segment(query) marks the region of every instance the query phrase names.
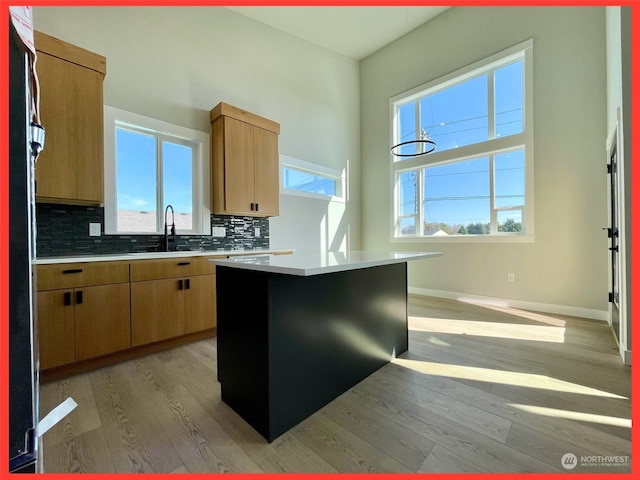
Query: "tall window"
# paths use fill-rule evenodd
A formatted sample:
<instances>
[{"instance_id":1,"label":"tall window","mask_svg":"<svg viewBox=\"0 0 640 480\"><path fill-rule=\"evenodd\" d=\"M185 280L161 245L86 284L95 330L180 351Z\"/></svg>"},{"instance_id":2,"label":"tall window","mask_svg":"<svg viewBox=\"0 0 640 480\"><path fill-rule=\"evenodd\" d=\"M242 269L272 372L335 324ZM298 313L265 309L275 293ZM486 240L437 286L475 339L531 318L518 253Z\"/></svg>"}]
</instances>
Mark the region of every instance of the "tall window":
<instances>
[{"instance_id":1,"label":"tall window","mask_svg":"<svg viewBox=\"0 0 640 480\"><path fill-rule=\"evenodd\" d=\"M394 215L392 229L394 238L436 238L440 241L491 239L500 241L519 240L533 235L533 141L531 66L532 42L528 41L435 81L390 99L392 119L392 141L394 145L419 139L426 134L438 145L435 152L420 156L393 156ZM401 147L399 154L408 155L417 153L415 143Z\"/></svg>"},{"instance_id":2,"label":"tall window","mask_svg":"<svg viewBox=\"0 0 640 480\"><path fill-rule=\"evenodd\" d=\"M175 222L178 233L186 234L209 233L210 228L209 211L203 205L203 199L208 198L209 186L209 170L208 165L209 135L109 107L105 107L105 231L109 233L133 233L143 234L164 233L166 205L171 205L174 213L169 212L167 223Z\"/></svg>"}]
</instances>

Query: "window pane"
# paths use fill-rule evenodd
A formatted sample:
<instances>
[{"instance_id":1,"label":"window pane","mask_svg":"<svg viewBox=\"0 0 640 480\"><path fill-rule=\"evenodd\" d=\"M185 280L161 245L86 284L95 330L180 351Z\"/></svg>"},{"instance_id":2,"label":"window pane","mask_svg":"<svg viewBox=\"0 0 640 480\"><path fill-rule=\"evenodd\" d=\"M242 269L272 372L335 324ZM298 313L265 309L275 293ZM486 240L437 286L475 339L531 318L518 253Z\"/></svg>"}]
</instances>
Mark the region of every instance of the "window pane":
<instances>
[{"instance_id":1,"label":"window pane","mask_svg":"<svg viewBox=\"0 0 640 480\"><path fill-rule=\"evenodd\" d=\"M457 162L439 166L424 168L424 235L465 234L489 234L490 217L489 168L489 157L484 157L479 159Z\"/></svg>"},{"instance_id":2,"label":"window pane","mask_svg":"<svg viewBox=\"0 0 640 480\"><path fill-rule=\"evenodd\" d=\"M445 89L423 98L420 102L420 125L436 143L438 151L446 150L488 140L488 109L487 76L486 74Z\"/></svg>"},{"instance_id":3,"label":"window pane","mask_svg":"<svg viewBox=\"0 0 640 480\"><path fill-rule=\"evenodd\" d=\"M416 127L416 102L411 102L398 107L398 143L409 142L418 138ZM402 155L415 155L417 152L416 148L417 144L413 143L408 145L404 145L395 150L394 153ZM397 161L405 159L408 157L395 157L396 162Z\"/></svg>"},{"instance_id":4,"label":"window pane","mask_svg":"<svg viewBox=\"0 0 640 480\"><path fill-rule=\"evenodd\" d=\"M173 206L176 229L181 230L189 230L193 229L192 218L193 196L193 180L192 176L193 160L193 149L189 146L164 141L162 142L163 152L163 196L165 206L169 204ZM168 222L171 222L171 217L168 217Z\"/></svg>"},{"instance_id":5,"label":"window pane","mask_svg":"<svg viewBox=\"0 0 640 480\"><path fill-rule=\"evenodd\" d=\"M336 179L308 172L285 167L283 170L283 188L291 189L331 196L336 196Z\"/></svg>"},{"instance_id":6,"label":"window pane","mask_svg":"<svg viewBox=\"0 0 640 480\"><path fill-rule=\"evenodd\" d=\"M495 133L496 137L502 137L523 132L523 64L521 60L506 66L496 69L494 76L495 126Z\"/></svg>"},{"instance_id":7,"label":"window pane","mask_svg":"<svg viewBox=\"0 0 640 480\"><path fill-rule=\"evenodd\" d=\"M517 209L515 210L501 211L497 212L497 216L498 230L500 232L517 233L522 231L522 210Z\"/></svg>"},{"instance_id":8,"label":"window pane","mask_svg":"<svg viewBox=\"0 0 640 480\"><path fill-rule=\"evenodd\" d=\"M417 200L416 172L404 172L399 175L398 180L399 206L399 215L409 215L416 214L418 205Z\"/></svg>"},{"instance_id":9,"label":"window pane","mask_svg":"<svg viewBox=\"0 0 640 480\"><path fill-rule=\"evenodd\" d=\"M157 228L156 211L156 141L154 137L140 133L116 127L116 149L117 227L118 231L135 232L155 232Z\"/></svg>"},{"instance_id":10,"label":"window pane","mask_svg":"<svg viewBox=\"0 0 640 480\"><path fill-rule=\"evenodd\" d=\"M524 205L525 200L524 196L525 188L524 161L524 150L516 151L495 155L494 160L494 185L495 193L494 204L495 208L500 208Z\"/></svg>"},{"instance_id":11,"label":"window pane","mask_svg":"<svg viewBox=\"0 0 640 480\"><path fill-rule=\"evenodd\" d=\"M400 219L400 231L401 235L415 235L416 231L416 226L415 217L411 217L409 218L405 217Z\"/></svg>"}]
</instances>

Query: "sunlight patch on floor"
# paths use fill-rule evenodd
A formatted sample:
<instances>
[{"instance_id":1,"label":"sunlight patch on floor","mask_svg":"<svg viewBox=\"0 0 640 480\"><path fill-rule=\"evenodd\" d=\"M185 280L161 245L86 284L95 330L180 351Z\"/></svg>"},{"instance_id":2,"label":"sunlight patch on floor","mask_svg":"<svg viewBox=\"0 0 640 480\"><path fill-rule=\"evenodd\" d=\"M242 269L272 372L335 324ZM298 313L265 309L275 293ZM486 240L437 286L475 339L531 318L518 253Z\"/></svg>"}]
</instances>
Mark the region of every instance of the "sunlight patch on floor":
<instances>
[{"instance_id":1,"label":"sunlight patch on floor","mask_svg":"<svg viewBox=\"0 0 640 480\"><path fill-rule=\"evenodd\" d=\"M442 346L449 347L452 345L451 344L440 339L434 336L430 336L426 341L432 344Z\"/></svg>"},{"instance_id":2,"label":"sunlight patch on floor","mask_svg":"<svg viewBox=\"0 0 640 480\"><path fill-rule=\"evenodd\" d=\"M512 339L558 343L564 343L565 328L548 326L479 321L437 318L429 317L409 316L409 330L437 333L467 335Z\"/></svg>"},{"instance_id":3,"label":"sunlight patch on floor","mask_svg":"<svg viewBox=\"0 0 640 480\"><path fill-rule=\"evenodd\" d=\"M533 414L556 418L562 418L577 421L582 421L627 428L631 429L631 419L615 417L571 411L531 405L515 404L507 404L510 406Z\"/></svg>"},{"instance_id":4,"label":"sunlight patch on floor","mask_svg":"<svg viewBox=\"0 0 640 480\"><path fill-rule=\"evenodd\" d=\"M557 379L543 375L458 365L430 362L399 358L394 358L391 363L428 375L479 381L508 385L526 388L533 388L560 392L623 399L627 398L616 394Z\"/></svg>"},{"instance_id":5,"label":"sunlight patch on floor","mask_svg":"<svg viewBox=\"0 0 640 480\"><path fill-rule=\"evenodd\" d=\"M520 317L558 327L563 327L566 325L566 321L551 316L510 307L507 302L481 299L475 299L463 297L456 299L462 302L487 308L503 313Z\"/></svg>"}]
</instances>

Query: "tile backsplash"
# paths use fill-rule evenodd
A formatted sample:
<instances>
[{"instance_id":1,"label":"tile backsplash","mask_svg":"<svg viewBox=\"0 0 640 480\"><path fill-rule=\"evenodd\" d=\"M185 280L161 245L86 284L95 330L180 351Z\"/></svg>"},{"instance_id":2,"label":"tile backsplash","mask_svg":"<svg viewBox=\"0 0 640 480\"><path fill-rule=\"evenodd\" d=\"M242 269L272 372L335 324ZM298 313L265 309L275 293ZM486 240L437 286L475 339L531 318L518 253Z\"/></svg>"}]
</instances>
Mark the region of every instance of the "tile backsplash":
<instances>
[{"instance_id":1,"label":"tile backsplash","mask_svg":"<svg viewBox=\"0 0 640 480\"><path fill-rule=\"evenodd\" d=\"M161 251L164 247L164 235L104 235L104 207L37 203L36 208L36 253L37 257L45 257L87 254L105 254L150 251ZM180 250L197 250L201 247L205 250L229 250L263 248L269 248L269 218L217 215L211 214L211 227L225 227L226 237L214 237L210 235L177 235L176 244ZM89 223L100 223L103 234L98 237L89 236ZM257 226L260 230L260 237L256 238L254 233Z\"/></svg>"}]
</instances>

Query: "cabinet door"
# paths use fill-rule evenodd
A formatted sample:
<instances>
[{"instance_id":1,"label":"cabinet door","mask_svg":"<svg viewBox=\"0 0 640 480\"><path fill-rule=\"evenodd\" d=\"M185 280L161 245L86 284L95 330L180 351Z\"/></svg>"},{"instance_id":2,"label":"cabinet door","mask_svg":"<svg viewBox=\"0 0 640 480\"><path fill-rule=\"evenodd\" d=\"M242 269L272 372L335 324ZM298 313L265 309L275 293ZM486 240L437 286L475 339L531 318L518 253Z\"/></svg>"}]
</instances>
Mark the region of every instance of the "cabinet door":
<instances>
[{"instance_id":1,"label":"cabinet door","mask_svg":"<svg viewBox=\"0 0 640 480\"><path fill-rule=\"evenodd\" d=\"M180 288L181 282L184 289L184 279L171 278L167 279L137 282L131 283L131 340L132 346L136 346L154 342L182 335L184 331L184 290Z\"/></svg>"},{"instance_id":2,"label":"cabinet door","mask_svg":"<svg viewBox=\"0 0 640 480\"><path fill-rule=\"evenodd\" d=\"M209 275L194 276L185 280L188 284L188 289L185 290L185 333L190 333L216 327L216 286L215 284L216 274Z\"/></svg>"},{"instance_id":3,"label":"cabinet door","mask_svg":"<svg viewBox=\"0 0 640 480\"><path fill-rule=\"evenodd\" d=\"M38 74L40 82L41 122L46 130L46 145L36 165L37 197L42 198L64 199L92 203L102 203L103 196L103 76L98 72L38 51Z\"/></svg>"},{"instance_id":4,"label":"cabinet door","mask_svg":"<svg viewBox=\"0 0 640 480\"><path fill-rule=\"evenodd\" d=\"M255 190L255 201L258 205L257 214L263 216L277 216L279 213L279 166L278 143L278 135L274 133L264 129L256 127L254 130L254 150Z\"/></svg>"},{"instance_id":5,"label":"cabinet door","mask_svg":"<svg viewBox=\"0 0 640 480\"><path fill-rule=\"evenodd\" d=\"M254 153L253 138L253 126L232 118L224 117L224 166L225 210L230 213L251 213L251 206L254 201L254 166L253 157Z\"/></svg>"},{"instance_id":6,"label":"cabinet door","mask_svg":"<svg viewBox=\"0 0 640 480\"><path fill-rule=\"evenodd\" d=\"M128 283L123 283L100 286L77 288L74 293L75 309L75 330L76 360L82 360L126 349L131 346L130 333L130 295Z\"/></svg>"},{"instance_id":7,"label":"cabinet door","mask_svg":"<svg viewBox=\"0 0 640 480\"><path fill-rule=\"evenodd\" d=\"M37 319L39 344L40 368L43 370L70 363L75 361L74 307L72 302L73 290L52 290L54 291L36 292L38 317Z\"/></svg>"}]
</instances>

